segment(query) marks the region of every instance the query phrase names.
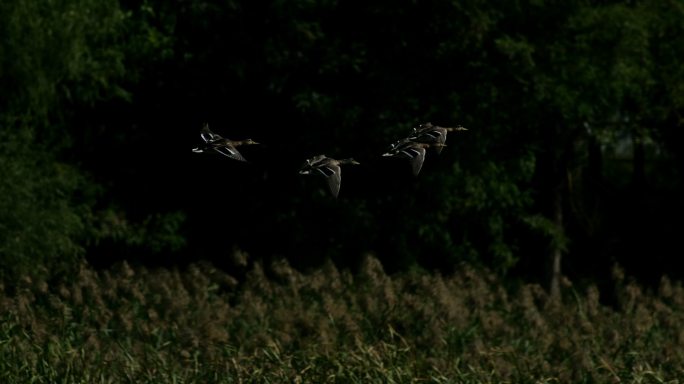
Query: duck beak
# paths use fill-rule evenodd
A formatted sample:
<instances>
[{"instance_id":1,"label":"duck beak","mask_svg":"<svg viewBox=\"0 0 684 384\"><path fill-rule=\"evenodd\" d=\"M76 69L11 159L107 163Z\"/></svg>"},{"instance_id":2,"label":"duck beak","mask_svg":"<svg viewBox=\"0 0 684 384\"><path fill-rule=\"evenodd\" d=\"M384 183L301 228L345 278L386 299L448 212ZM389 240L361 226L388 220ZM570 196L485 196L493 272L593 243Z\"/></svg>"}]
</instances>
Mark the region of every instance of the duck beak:
<instances>
[{"instance_id":1,"label":"duck beak","mask_svg":"<svg viewBox=\"0 0 684 384\"><path fill-rule=\"evenodd\" d=\"M392 153L388 152L386 153L385 153L381 156L385 157L388 157L393 155Z\"/></svg>"},{"instance_id":2,"label":"duck beak","mask_svg":"<svg viewBox=\"0 0 684 384\"><path fill-rule=\"evenodd\" d=\"M301 170L300 169L299 174L306 175L310 174L310 171L308 170Z\"/></svg>"}]
</instances>

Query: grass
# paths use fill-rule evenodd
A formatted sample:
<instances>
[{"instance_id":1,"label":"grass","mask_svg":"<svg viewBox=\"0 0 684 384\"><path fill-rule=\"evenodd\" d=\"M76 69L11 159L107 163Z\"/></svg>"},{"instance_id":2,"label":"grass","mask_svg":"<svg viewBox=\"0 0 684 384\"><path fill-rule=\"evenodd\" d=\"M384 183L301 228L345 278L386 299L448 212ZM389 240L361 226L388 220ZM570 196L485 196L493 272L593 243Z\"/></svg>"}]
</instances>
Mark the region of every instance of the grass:
<instances>
[{"instance_id":1,"label":"grass","mask_svg":"<svg viewBox=\"0 0 684 384\"><path fill-rule=\"evenodd\" d=\"M600 303L598 289L592 286L580 291L566 283L563 304L549 299L544 290L535 285L524 285L511 292L492 274L465 266L452 276L416 272L389 277L378 261L369 256L357 276L329 265L304 275L281 261L269 266L270 275L257 263L241 284L223 272L201 263L182 270L131 268L127 265L99 273L83 265L78 280L57 286L25 278L16 292L10 293L0 287L0 382L65 383L188 383L192 382L241 383L489 383L604 382L677 383L684 375L684 288L664 277L657 292L649 292L616 274L617 306L609 308Z\"/></svg>"}]
</instances>

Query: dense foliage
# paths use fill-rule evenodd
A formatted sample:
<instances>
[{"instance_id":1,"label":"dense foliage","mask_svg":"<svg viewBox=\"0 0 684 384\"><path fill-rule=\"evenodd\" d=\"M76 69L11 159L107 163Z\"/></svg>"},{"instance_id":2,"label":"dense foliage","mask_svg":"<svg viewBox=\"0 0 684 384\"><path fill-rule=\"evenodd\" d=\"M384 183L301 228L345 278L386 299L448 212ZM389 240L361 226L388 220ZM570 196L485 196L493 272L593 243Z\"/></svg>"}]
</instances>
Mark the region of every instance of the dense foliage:
<instances>
[{"instance_id":1,"label":"dense foliage","mask_svg":"<svg viewBox=\"0 0 684 384\"><path fill-rule=\"evenodd\" d=\"M684 376L684 295L678 237L684 229L684 129L684 2L645 0L382 1L116 0L4 0L0 2L0 381L5 382L415 382L664 382ZM469 130L450 133L443 152L430 151L417 178L406 162L380 156L390 144L428 120L442 126L464 125ZM297 175L304 160L318 154L358 160L362 165L344 168L339 199L332 199L322 179ZM226 138L257 140L261 145L240 148L248 162L192 153L204 123Z\"/></svg>"},{"instance_id":2,"label":"dense foliage","mask_svg":"<svg viewBox=\"0 0 684 384\"><path fill-rule=\"evenodd\" d=\"M681 129L684 105L683 32L684 4L651 0L633 1L387 2L233 1L37 1L11 0L0 3L0 268L5 279L27 272L57 274L73 270L83 255L96 265L126 259L152 264L210 259L222 265L235 248L246 250L258 259L286 258L297 267L310 267L329 257L339 265L355 266L366 251L374 252L392 272L418 266L449 272L463 260L541 280L550 261L562 262L564 272L573 278L606 276L615 261L652 279L682 263L665 257L681 231L683 153ZM451 135L442 154L429 153L423 172L415 179L404 163L380 157L386 146L426 120L445 126L463 124L470 131ZM329 198L320 180L299 178L296 171L305 158L318 154L356 158L363 165L345 171L339 200ZM264 144L246 149L247 164L190 153L204 121L223 136L239 139L249 137Z\"/></svg>"}]
</instances>

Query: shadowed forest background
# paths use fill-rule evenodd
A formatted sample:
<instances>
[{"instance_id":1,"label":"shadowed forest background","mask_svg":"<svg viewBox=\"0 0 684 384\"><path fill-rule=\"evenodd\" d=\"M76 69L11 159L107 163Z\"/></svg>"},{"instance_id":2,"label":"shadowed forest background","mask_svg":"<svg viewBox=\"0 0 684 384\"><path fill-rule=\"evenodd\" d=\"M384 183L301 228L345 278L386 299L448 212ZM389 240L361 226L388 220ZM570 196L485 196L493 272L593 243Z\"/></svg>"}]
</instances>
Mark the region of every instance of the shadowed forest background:
<instances>
[{"instance_id":1,"label":"shadowed forest background","mask_svg":"<svg viewBox=\"0 0 684 384\"><path fill-rule=\"evenodd\" d=\"M664 275L681 280L684 267L680 235L684 232L684 119L684 4L678 1L308 1L13 0L0 2L0 272L5 292L19 292L26 279L58 284L83 278L83 262L104 273L123 262L143 268L181 268L205 261L242 282L252 267L285 261L299 272L332 267L357 272L370 254L389 274L422 271L450 276L467 265L491 271L503 283L537 283L554 294L563 275L576 284L595 285L611 293L616 267L646 286L657 287ZM464 125L469 131L451 133L440 156L429 150L421 174L414 178L406 161L381 157L388 146L425 121L444 126ZM358 160L362 165L343 168L340 196L332 199L322 178L300 176L297 172L304 160L318 154ZM205 121L218 134L231 139L251 138L262 144L239 148L249 163L192 153ZM619 301L620 292L600 297L609 304Z\"/></svg>"},{"instance_id":2,"label":"shadowed forest background","mask_svg":"<svg viewBox=\"0 0 684 384\"><path fill-rule=\"evenodd\" d=\"M664 272L679 277L682 202L684 74L680 61L684 48L681 3L656 1L374 2L106 1L82 0L61 2L2 2L1 87L0 253L4 278L24 273L65 274L81 258L102 266L124 259L150 265L209 260L226 267L237 250L259 259L285 258L298 267L316 266L329 258L339 265L353 268L365 253L375 254L392 272L417 266L449 272L461 261L485 265L500 273L544 282L553 253L562 252L562 272L572 279L603 279L615 262L641 278L656 281ZM413 178L406 163L380 157L387 146L427 120L442 126L464 125L469 131L451 135L443 154L428 153L424 171ZM363 166L345 168L340 199L330 199L321 180L296 174L305 159L320 153L335 157L355 157ZM218 134L234 139L251 138L263 144L242 149L250 164L191 153L204 121Z\"/></svg>"}]
</instances>

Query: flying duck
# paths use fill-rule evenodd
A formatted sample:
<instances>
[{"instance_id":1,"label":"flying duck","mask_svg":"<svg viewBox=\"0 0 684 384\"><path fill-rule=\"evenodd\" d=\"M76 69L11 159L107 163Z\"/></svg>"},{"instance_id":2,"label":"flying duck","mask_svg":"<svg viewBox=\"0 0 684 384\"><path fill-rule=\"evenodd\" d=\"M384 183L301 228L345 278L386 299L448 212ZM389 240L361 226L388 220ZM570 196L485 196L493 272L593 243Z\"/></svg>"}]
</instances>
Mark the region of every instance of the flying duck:
<instances>
[{"instance_id":1,"label":"flying duck","mask_svg":"<svg viewBox=\"0 0 684 384\"><path fill-rule=\"evenodd\" d=\"M427 123L419 125L419 127L413 129L413 133L407 139L411 141L423 143L433 143L444 144L447 136L447 132L458 131L463 131L468 130L462 126L452 127L442 127L434 125L428 121ZM442 152L443 146L434 146L438 154Z\"/></svg>"},{"instance_id":2,"label":"flying duck","mask_svg":"<svg viewBox=\"0 0 684 384\"><path fill-rule=\"evenodd\" d=\"M331 192L336 199L338 197L341 181L341 170L340 165L347 164L358 165L360 163L351 158L339 160L327 157L324 155L317 155L307 160L298 173L307 175L310 174L318 174L326 178Z\"/></svg>"},{"instance_id":3,"label":"flying duck","mask_svg":"<svg viewBox=\"0 0 684 384\"><path fill-rule=\"evenodd\" d=\"M251 139L239 140L230 140L212 132L209 128L208 124L205 124L202 128L200 134L203 141L202 145L193 149L193 152L198 153L209 153L220 154L239 161L247 161L241 154L236 147L243 145L250 145L259 144Z\"/></svg>"},{"instance_id":4,"label":"flying duck","mask_svg":"<svg viewBox=\"0 0 684 384\"><path fill-rule=\"evenodd\" d=\"M418 176L425 158L426 148L433 147L440 149L446 145L442 143L435 142L431 143L423 142L417 142L405 139L393 144L390 150L382 156L408 159L411 163L413 174Z\"/></svg>"}]
</instances>

